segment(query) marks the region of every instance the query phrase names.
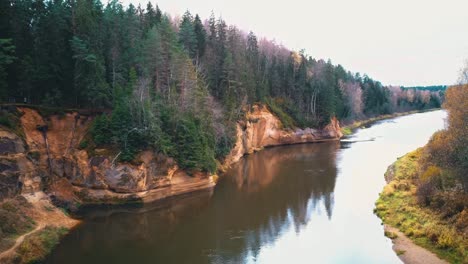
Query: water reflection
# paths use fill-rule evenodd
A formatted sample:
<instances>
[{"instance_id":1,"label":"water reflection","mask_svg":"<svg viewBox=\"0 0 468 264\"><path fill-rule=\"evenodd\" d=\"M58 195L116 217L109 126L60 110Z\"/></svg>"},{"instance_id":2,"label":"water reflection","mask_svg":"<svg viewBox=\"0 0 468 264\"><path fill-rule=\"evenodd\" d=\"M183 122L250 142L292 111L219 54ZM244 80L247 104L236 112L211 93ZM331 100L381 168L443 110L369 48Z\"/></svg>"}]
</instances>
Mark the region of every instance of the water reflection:
<instances>
[{"instance_id":1,"label":"water reflection","mask_svg":"<svg viewBox=\"0 0 468 264\"><path fill-rule=\"evenodd\" d=\"M391 248L391 241L384 236L380 220L372 212L377 195L385 184L383 174L388 166L399 156L424 144L433 132L443 127L444 111L413 115L379 123L368 129L360 130L345 143L334 142L273 148L248 156L231 169L221 180L213 192L202 192L145 207L90 211L85 216L85 223L68 235L47 260L46 263L227 263L400 263L399 259Z\"/></svg>"},{"instance_id":2,"label":"water reflection","mask_svg":"<svg viewBox=\"0 0 468 264\"><path fill-rule=\"evenodd\" d=\"M327 217L331 217L333 210L333 193L336 177L336 153L339 148L339 142L311 145L300 145L267 149L259 153L251 155L233 167L222 179L215 190L214 197L208 192L203 192L166 202L140 208L125 208L106 210L91 210L85 215L86 222L66 238L48 259L46 263L62 263L63 259L68 263L101 263L105 262L122 263L133 263L136 257L138 263L240 263L257 255L261 247L274 242L283 231L293 226L297 233L309 220L312 215L323 213L317 209L321 203Z\"/></svg>"},{"instance_id":3,"label":"water reflection","mask_svg":"<svg viewBox=\"0 0 468 264\"><path fill-rule=\"evenodd\" d=\"M275 241L281 233L292 225L297 233L307 222L319 203L323 204L326 214L331 218L333 206L333 193L336 177L336 153L339 148L339 142L311 145L300 145L269 149L248 157L232 169L216 191L215 200L222 212L214 216L216 224L217 245L215 249L216 255L211 255L213 262L224 263L232 261L237 262L243 262L249 256L255 258L260 248ZM236 251L244 253L237 256ZM316 215L322 212L315 210ZM220 233L225 235L219 237Z\"/></svg>"}]
</instances>

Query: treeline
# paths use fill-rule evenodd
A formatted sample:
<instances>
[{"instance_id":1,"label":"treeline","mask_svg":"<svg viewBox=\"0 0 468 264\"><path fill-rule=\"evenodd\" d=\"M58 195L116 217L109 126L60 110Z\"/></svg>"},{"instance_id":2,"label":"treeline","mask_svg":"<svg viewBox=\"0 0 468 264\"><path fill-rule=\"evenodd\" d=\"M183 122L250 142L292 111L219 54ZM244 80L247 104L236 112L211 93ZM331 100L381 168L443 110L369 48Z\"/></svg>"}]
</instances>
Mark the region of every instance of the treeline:
<instances>
[{"instance_id":1,"label":"treeline","mask_svg":"<svg viewBox=\"0 0 468 264\"><path fill-rule=\"evenodd\" d=\"M385 224L398 228L404 234L422 246L432 251L451 263L468 263L468 245L466 237L468 233L468 115L468 80L461 76L459 85L448 87L445 96L444 107L448 114L445 129L439 131L434 134L426 146L410 153L398 159L389 169L385 177L391 180L381 193L375 211ZM468 67L462 74L468 77ZM391 233L388 233L389 237L395 236Z\"/></svg>"},{"instance_id":2,"label":"treeline","mask_svg":"<svg viewBox=\"0 0 468 264\"><path fill-rule=\"evenodd\" d=\"M447 255L453 258L453 263L467 263L468 259L466 234L468 230L468 127L468 84L448 87L444 107L448 111L447 125L446 129L436 132L428 143L422 150L421 156L416 164L417 172L412 176L416 187L415 198L418 208L422 208L431 215L429 219L439 219L434 225L434 220L426 223L427 217L420 218L420 222L425 223L423 227L419 227L420 231L414 232L414 237L424 237L430 246L435 244L435 248L448 253ZM416 225L410 225L416 230Z\"/></svg>"},{"instance_id":3,"label":"treeline","mask_svg":"<svg viewBox=\"0 0 468 264\"><path fill-rule=\"evenodd\" d=\"M457 191L462 190L468 194L468 125L468 84L464 84L447 88L446 99L444 106L448 112L448 124L447 129L435 133L425 148L424 158L421 161L424 179L421 183L418 193L429 203L436 190L443 191L451 190Z\"/></svg>"},{"instance_id":4,"label":"treeline","mask_svg":"<svg viewBox=\"0 0 468 264\"><path fill-rule=\"evenodd\" d=\"M98 118L93 130L93 145L116 145L122 150L121 159L130 161L137 151L151 146L166 154L175 157L183 167L212 170L216 167L215 160L223 157L232 146L235 122L242 117L244 106L257 102L267 103L279 116L288 117L290 126L324 127L334 115L340 119L353 119L407 110L440 107L441 97L438 92L404 90L399 87L386 87L365 75L354 74L328 61L314 59L302 52L295 52L266 39L260 39L252 32L247 34L213 15L205 21L187 11L180 19L172 18L150 3L145 7L130 5L125 8L116 0L111 1L105 6L98 0L5 0L0 2L0 98L2 102L16 102L64 107L113 109L112 114Z\"/></svg>"},{"instance_id":5,"label":"treeline","mask_svg":"<svg viewBox=\"0 0 468 264\"><path fill-rule=\"evenodd\" d=\"M403 85L402 89L409 90L415 90L432 91L444 91L446 90L448 86L446 85L435 85L431 86L420 86L404 87Z\"/></svg>"}]
</instances>

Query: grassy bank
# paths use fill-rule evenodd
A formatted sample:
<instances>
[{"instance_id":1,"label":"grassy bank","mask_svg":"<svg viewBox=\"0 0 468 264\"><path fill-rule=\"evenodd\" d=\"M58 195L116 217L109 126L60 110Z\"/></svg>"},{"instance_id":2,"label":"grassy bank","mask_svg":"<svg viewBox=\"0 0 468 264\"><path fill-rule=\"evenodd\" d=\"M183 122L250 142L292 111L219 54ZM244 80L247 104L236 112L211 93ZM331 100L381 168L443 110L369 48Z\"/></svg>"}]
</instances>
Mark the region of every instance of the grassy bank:
<instances>
[{"instance_id":1,"label":"grassy bank","mask_svg":"<svg viewBox=\"0 0 468 264\"><path fill-rule=\"evenodd\" d=\"M17 254L14 258L13 263L40 263L55 247L63 236L68 233L68 229L63 227L48 226L26 237L21 245L16 249Z\"/></svg>"},{"instance_id":2,"label":"grassy bank","mask_svg":"<svg viewBox=\"0 0 468 264\"><path fill-rule=\"evenodd\" d=\"M350 135L352 134L354 130L381 120L389 119L397 117L402 116L418 113L428 112L433 111L440 110L440 108L432 108L434 109L421 110L417 110L406 112L402 112L378 116L362 120L356 120L349 124L344 123L344 124L341 128L343 135Z\"/></svg>"},{"instance_id":3,"label":"grassy bank","mask_svg":"<svg viewBox=\"0 0 468 264\"><path fill-rule=\"evenodd\" d=\"M8 199L0 203L0 263L4 264L13 263L17 264L36 263L40 263L53 249L58 244L60 240L72 227L76 226L80 222L71 218L59 208L55 207L44 193L36 193L33 195L20 195L13 199Z\"/></svg>"},{"instance_id":4,"label":"grassy bank","mask_svg":"<svg viewBox=\"0 0 468 264\"><path fill-rule=\"evenodd\" d=\"M9 199L5 200L0 203L0 252L7 250L13 246L17 238L18 237L34 229L36 224L29 212L33 206L23 197L19 196L14 199Z\"/></svg>"},{"instance_id":5,"label":"grassy bank","mask_svg":"<svg viewBox=\"0 0 468 264\"><path fill-rule=\"evenodd\" d=\"M465 234L456 228L458 223L454 223L452 218L444 217L443 213L439 212L428 207L422 207L418 202L416 194L417 184L419 177L418 161L422 153L421 148L398 159L388 170L385 177L389 183L384 189L376 203L376 207L375 211L385 224L392 226L398 229L406 235L417 244L435 253L441 258L453 263L468 263L468 242ZM459 221L467 222L466 209L456 219Z\"/></svg>"}]
</instances>

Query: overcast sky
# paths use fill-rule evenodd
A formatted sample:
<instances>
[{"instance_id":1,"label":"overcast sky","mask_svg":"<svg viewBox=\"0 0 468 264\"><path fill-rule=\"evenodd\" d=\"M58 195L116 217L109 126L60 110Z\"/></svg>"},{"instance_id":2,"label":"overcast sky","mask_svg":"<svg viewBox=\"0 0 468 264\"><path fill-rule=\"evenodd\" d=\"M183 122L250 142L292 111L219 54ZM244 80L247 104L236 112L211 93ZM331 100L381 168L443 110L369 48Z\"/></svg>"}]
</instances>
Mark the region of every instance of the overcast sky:
<instances>
[{"instance_id":1,"label":"overcast sky","mask_svg":"<svg viewBox=\"0 0 468 264\"><path fill-rule=\"evenodd\" d=\"M275 40L293 50L305 49L308 54L315 58L331 59L334 64L340 64L353 72L365 73L384 84L403 85L408 86L415 85L454 84L459 72L468 56L468 0L307 0L290 0L284 1L262 0L159 0L152 1L153 5L158 4L162 11L174 15L182 15L187 9L193 14L198 13L203 20L208 18L212 10L217 17L221 15L228 24L233 24L245 31L254 31L257 36ZM147 0L122 0L125 5L131 2L135 5L141 4L146 7Z\"/></svg>"}]
</instances>

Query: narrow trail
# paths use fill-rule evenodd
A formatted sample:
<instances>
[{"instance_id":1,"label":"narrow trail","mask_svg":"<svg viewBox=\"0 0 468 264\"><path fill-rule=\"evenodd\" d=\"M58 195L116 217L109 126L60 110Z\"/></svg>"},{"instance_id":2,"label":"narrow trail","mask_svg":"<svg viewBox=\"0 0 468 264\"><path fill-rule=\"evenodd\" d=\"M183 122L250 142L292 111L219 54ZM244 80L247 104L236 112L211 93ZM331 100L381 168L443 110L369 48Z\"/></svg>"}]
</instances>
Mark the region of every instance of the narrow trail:
<instances>
[{"instance_id":1,"label":"narrow trail","mask_svg":"<svg viewBox=\"0 0 468 264\"><path fill-rule=\"evenodd\" d=\"M399 258L406 264L448 264L448 262L439 258L437 255L424 248L417 245L410 239L396 228L386 225L385 230L393 233L399 236L393 240L393 250L398 253L400 252Z\"/></svg>"},{"instance_id":2,"label":"narrow trail","mask_svg":"<svg viewBox=\"0 0 468 264\"><path fill-rule=\"evenodd\" d=\"M15 243L12 247L5 251L1 253L0 254L0 260L4 259L5 258L13 256L17 248L19 247L26 237L40 230L45 227L45 224L41 223L39 223L35 229L27 233L22 235L17 238L16 239Z\"/></svg>"},{"instance_id":3,"label":"narrow trail","mask_svg":"<svg viewBox=\"0 0 468 264\"><path fill-rule=\"evenodd\" d=\"M23 234L15 239L15 244L8 249L0 253L0 263L10 263L15 256L17 250L20 245L24 242L25 238L37 232L39 232L48 226L71 228L75 226L80 223L80 221L73 219L66 215L60 210L53 205L48 197L45 193L41 192L37 192L33 194L26 194L22 195L29 201L32 206L29 210L31 211L31 216L36 223L36 227L31 231L27 233Z\"/></svg>"}]
</instances>

